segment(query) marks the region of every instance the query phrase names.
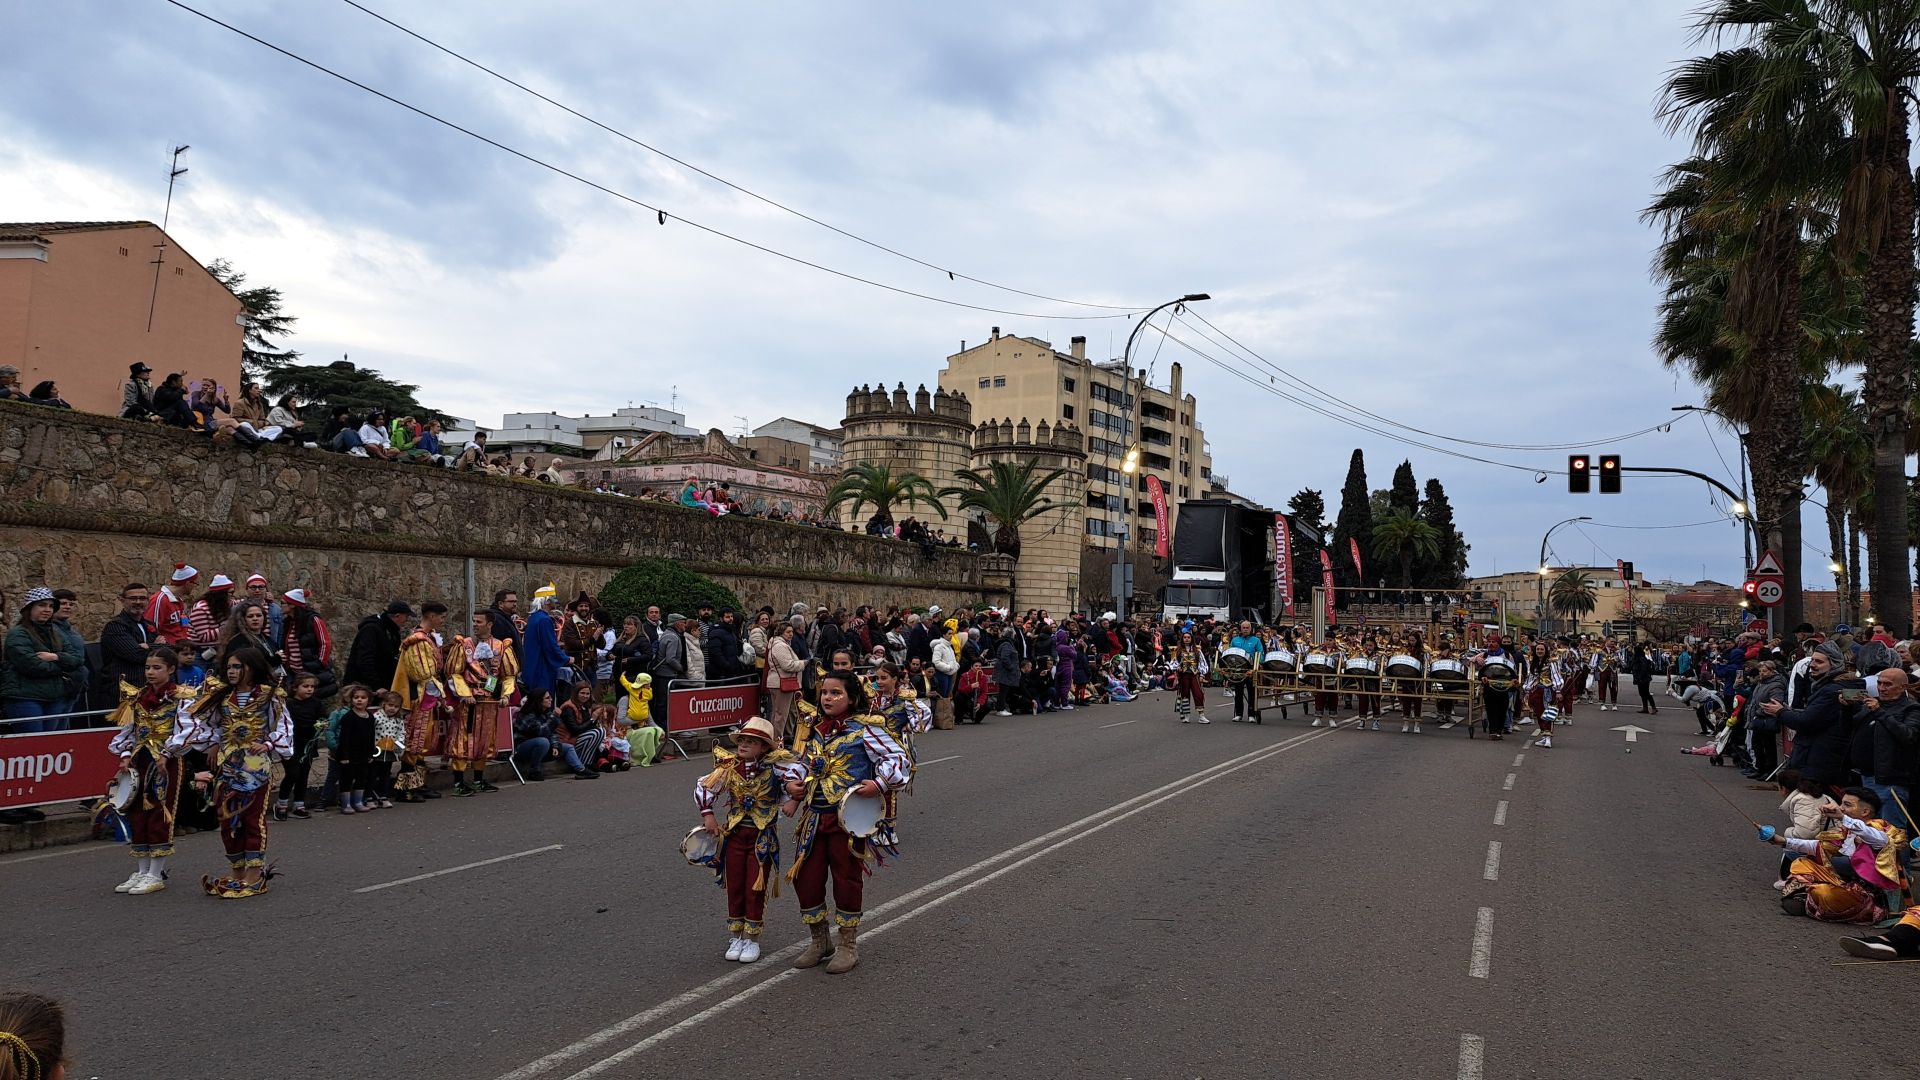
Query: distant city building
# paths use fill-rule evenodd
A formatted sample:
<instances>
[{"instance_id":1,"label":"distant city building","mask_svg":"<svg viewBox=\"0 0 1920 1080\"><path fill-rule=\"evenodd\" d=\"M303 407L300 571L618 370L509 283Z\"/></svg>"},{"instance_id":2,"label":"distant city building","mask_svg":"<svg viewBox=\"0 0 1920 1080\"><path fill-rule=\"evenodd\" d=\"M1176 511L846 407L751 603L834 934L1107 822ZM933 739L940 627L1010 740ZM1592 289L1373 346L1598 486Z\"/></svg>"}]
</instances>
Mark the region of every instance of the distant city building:
<instances>
[{"instance_id":1,"label":"distant city building","mask_svg":"<svg viewBox=\"0 0 1920 1080\"><path fill-rule=\"evenodd\" d=\"M842 430L830 429L784 416L752 429L752 437L781 440L806 446L808 450L808 465L812 468L836 470L840 467L842 448Z\"/></svg>"},{"instance_id":2,"label":"distant city building","mask_svg":"<svg viewBox=\"0 0 1920 1080\"><path fill-rule=\"evenodd\" d=\"M797 469L771 466L759 461L716 429L703 434L683 435L658 432L647 435L617 457L561 465L561 472L570 482L591 487L617 485L621 492L636 496L649 488L666 499L675 498L688 478L696 480L702 490L719 483L727 483L735 499L756 514L775 509L795 515L818 515L824 498L827 481L804 466Z\"/></svg>"},{"instance_id":3,"label":"distant city building","mask_svg":"<svg viewBox=\"0 0 1920 1080\"><path fill-rule=\"evenodd\" d=\"M570 456L612 460L648 436L659 432L686 437L700 434L685 423L686 415L654 407L626 407L607 415L569 416L553 412L505 414L499 426L488 433L490 450L540 453L555 447Z\"/></svg>"},{"instance_id":4,"label":"distant city building","mask_svg":"<svg viewBox=\"0 0 1920 1080\"><path fill-rule=\"evenodd\" d=\"M149 221L0 223L0 363L17 366L24 391L54 379L62 398L81 410L117 416L130 365L143 362L152 368L151 383L157 388L169 373L184 372L190 379L211 378L239 397L245 309L238 299L194 257Z\"/></svg>"},{"instance_id":5,"label":"distant city building","mask_svg":"<svg viewBox=\"0 0 1920 1080\"><path fill-rule=\"evenodd\" d=\"M1551 595L1555 583L1563 574L1578 570L1587 577L1594 588L1596 605L1593 612L1579 617L1577 631L1569 617L1560 616L1548 607L1546 613L1546 627L1554 633L1598 632L1606 622L1627 619L1636 610L1643 614L1663 601L1664 595L1660 589L1648 587L1643 575L1636 573L1632 592L1633 610L1628 609L1628 591L1618 569L1612 566L1549 567L1544 577L1536 569L1470 578L1467 591L1481 593L1485 599L1501 599L1509 620L1533 623L1539 599Z\"/></svg>"}]
</instances>

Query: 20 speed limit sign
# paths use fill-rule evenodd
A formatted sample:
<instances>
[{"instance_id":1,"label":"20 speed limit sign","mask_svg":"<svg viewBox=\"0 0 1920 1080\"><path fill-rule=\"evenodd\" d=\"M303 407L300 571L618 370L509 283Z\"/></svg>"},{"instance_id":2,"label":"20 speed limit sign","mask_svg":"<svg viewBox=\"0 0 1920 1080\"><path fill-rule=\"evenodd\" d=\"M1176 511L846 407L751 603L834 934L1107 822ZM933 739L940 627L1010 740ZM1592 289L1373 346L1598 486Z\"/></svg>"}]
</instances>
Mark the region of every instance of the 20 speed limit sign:
<instances>
[{"instance_id":1,"label":"20 speed limit sign","mask_svg":"<svg viewBox=\"0 0 1920 1080\"><path fill-rule=\"evenodd\" d=\"M1784 585L1781 580L1772 578L1762 578L1757 581L1754 595L1757 602L1763 607L1772 607L1780 605L1784 600Z\"/></svg>"}]
</instances>

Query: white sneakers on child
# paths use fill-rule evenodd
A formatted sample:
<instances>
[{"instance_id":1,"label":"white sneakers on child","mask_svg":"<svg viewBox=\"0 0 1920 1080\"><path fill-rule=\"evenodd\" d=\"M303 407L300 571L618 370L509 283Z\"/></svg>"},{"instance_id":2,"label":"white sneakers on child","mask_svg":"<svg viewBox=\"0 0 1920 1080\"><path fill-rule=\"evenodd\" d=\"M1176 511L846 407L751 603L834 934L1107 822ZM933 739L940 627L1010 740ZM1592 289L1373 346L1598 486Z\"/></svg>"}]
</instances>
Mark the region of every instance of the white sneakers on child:
<instances>
[{"instance_id":1,"label":"white sneakers on child","mask_svg":"<svg viewBox=\"0 0 1920 1080\"><path fill-rule=\"evenodd\" d=\"M164 890L166 886L165 880L157 874L141 875L140 881L127 890L129 895L143 895L155 893Z\"/></svg>"},{"instance_id":2,"label":"white sneakers on child","mask_svg":"<svg viewBox=\"0 0 1920 1080\"><path fill-rule=\"evenodd\" d=\"M1203 711L1199 711L1196 715L1195 722L1205 725L1206 724L1210 724L1210 721Z\"/></svg>"},{"instance_id":3,"label":"white sneakers on child","mask_svg":"<svg viewBox=\"0 0 1920 1080\"><path fill-rule=\"evenodd\" d=\"M737 961L746 942L744 935L736 935L731 937L723 959L729 961Z\"/></svg>"},{"instance_id":4,"label":"white sneakers on child","mask_svg":"<svg viewBox=\"0 0 1920 1080\"><path fill-rule=\"evenodd\" d=\"M738 962L745 963L754 963L761 957L761 949L756 938L747 937L742 940L741 948L737 957Z\"/></svg>"},{"instance_id":5,"label":"white sneakers on child","mask_svg":"<svg viewBox=\"0 0 1920 1080\"><path fill-rule=\"evenodd\" d=\"M137 869L127 879L114 887L114 892L123 894L131 891L137 885L143 881L146 875Z\"/></svg>"},{"instance_id":6,"label":"white sneakers on child","mask_svg":"<svg viewBox=\"0 0 1920 1080\"><path fill-rule=\"evenodd\" d=\"M1411 732L1411 725L1410 721L1403 721L1402 732L1403 734Z\"/></svg>"},{"instance_id":7,"label":"white sneakers on child","mask_svg":"<svg viewBox=\"0 0 1920 1080\"><path fill-rule=\"evenodd\" d=\"M1536 740L1534 745L1540 748L1552 748L1551 735L1542 735Z\"/></svg>"}]
</instances>

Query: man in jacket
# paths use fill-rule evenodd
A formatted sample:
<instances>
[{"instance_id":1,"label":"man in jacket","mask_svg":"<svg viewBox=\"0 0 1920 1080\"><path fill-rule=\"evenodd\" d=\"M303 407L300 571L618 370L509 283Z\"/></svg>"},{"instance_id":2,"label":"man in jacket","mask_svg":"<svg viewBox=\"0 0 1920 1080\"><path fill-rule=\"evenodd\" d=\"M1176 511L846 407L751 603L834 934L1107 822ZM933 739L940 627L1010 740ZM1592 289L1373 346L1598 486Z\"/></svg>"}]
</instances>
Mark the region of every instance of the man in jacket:
<instances>
[{"instance_id":1,"label":"man in jacket","mask_svg":"<svg viewBox=\"0 0 1920 1080\"><path fill-rule=\"evenodd\" d=\"M78 596L74 591L62 588L54 590L56 609L51 624L56 633L60 634L70 648L79 653L83 660L82 665L67 676L69 696L63 704L63 711L72 713L86 709L87 693L93 674L84 661L87 655L87 644L84 637L71 623L71 618L78 608ZM86 725L75 723L73 716L49 724L47 730L62 730Z\"/></svg>"},{"instance_id":2,"label":"man in jacket","mask_svg":"<svg viewBox=\"0 0 1920 1080\"><path fill-rule=\"evenodd\" d=\"M123 387L122 418L136 420L145 420L153 414L153 390L149 378L153 369L145 363L135 362L129 368L129 378Z\"/></svg>"},{"instance_id":3,"label":"man in jacket","mask_svg":"<svg viewBox=\"0 0 1920 1080\"><path fill-rule=\"evenodd\" d=\"M144 667L146 658L156 639L155 629L142 618L150 597L146 585L135 582L124 586L119 595L121 611L106 623L99 636L104 673L111 689L116 693L121 682L138 687L144 686Z\"/></svg>"},{"instance_id":4,"label":"man in jacket","mask_svg":"<svg viewBox=\"0 0 1920 1080\"><path fill-rule=\"evenodd\" d=\"M512 589L500 589L494 594L493 603L486 611L491 623L491 634L494 640L510 641L517 659L522 659L523 648L522 633L514 618L520 603L517 591Z\"/></svg>"},{"instance_id":5,"label":"man in jacket","mask_svg":"<svg viewBox=\"0 0 1920 1080\"><path fill-rule=\"evenodd\" d=\"M668 617L654 646L653 685L654 692L651 701L651 716L654 724L664 730L668 730L670 690L673 680L686 679L685 640L679 629L688 621L683 614L675 613Z\"/></svg>"},{"instance_id":6,"label":"man in jacket","mask_svg":"<svg viewBox=\"0 0 1920 1080\"><path fill-rule=\"evenodd\" d=\"M1803 777L1827 786L1844 786L1848 779L1849 729L1837 680L1844 666L1844 655L1836 644L1830 642L1819 645L1810 659L1808 673L1812 680L1811 688L1800 708L1790 710L1778 702L1759 707L1760 714L1776 719L1780 727L1791 729L1795 734L1795 747L1787 766L1799 769Z\"/></svg>"},{"instance_id":7,"label":"man in jacket","mask_svg":"<svg viewBox=\"0 0 1920 1080\"><path fill-rule=\"evenodd\" d=\"M527 619L522 646L523 657L521 683L523 687L545 689L550 694L556 694L561 672L568 664L568 658L560 642L559 630L553 614L547 609L556 602L552 596L535 594L532 612Z\"/></svg>"},{"instance_id":8,"label":"man in jacket","mask_svg":"<svg viewBox=\"0 0 1920 1080\"><path fill-rule=\"evenodd\" d=\"M928 623L915 613L909 613L907 617L908 627L905 637L906 645L906 659L909 663L917 658L924 667L932 663L931 644L931 633Z\"/></svg>"},{"instance_id":9,"label":"man in jacket","mask_svg":"<svg viewBox=\"0 0 1920 1080\"><path fill-rule=\"evenodd\" d=\"M269 641L278 642L283 639L285 612L281 604L273 598L268 582L263 574L257 572L250 575L246 580L247 598L267 611L267 635Z\"/></svg>"},{"instance_id":10,"label":"man in jacket","mask_svg":"<svg viewBox=\"0 0 1920 1080\"><path fill-rule=\"evenodd\" d=\"M1787 690L1787 679L1777 660L1769 659L1760 662L1760 671L1748 712L1749 746L1752 757L1752 767L1745 771L1749 778L1758 779L1770 778L1778 766L1778 723L1776 718L1765 715L1758 707L1771 703L1784 703Z\"/></svg>"},{"instance_id":11,"label":"man in jacket","mask_svg":"<svg viewBox=\"0 0 1920 1080\"><path fill-rule=\"evenodd\" d=\"M347 683L366 686L378 692L391 686L397 669L406 628L414 614L412 606L403 600L395 599L389 603L383 613L369 615L361 621L350 649L345 674Z\"/></svg>"},{"instance_id":12,"label":"man in jacket","mask_svg":"<svg viewBox=\"0 0 1920 1080\"><path fill-rule=\"evenodd\" d=\"M1920 704L1911 696L1912 682L1907 672L1897 667L1883 670L1878 674L1877 697L1870 697L1863 703L1864 715L1871 727L1871 752L1868 770L1863 770L1863 784L1883 799L1882 816L1914 836L1915 824L1906 812L1912 805L1914 783L1920 780Z\"/></svg>"},{"instance_id":13,"label":"man in jacket","mask_svg":"<svg viewBox=\"0 0 1920 1080\"><path fill-rule=\"evenodd\" d=\"M741 643L738 631L739 616L736 611L729 609L721 613L720 618L706 628L703 654L707 662L708 679L717 681L733 678L745 673L745 667L740 663Z\"/></svg>"}]
</instances>

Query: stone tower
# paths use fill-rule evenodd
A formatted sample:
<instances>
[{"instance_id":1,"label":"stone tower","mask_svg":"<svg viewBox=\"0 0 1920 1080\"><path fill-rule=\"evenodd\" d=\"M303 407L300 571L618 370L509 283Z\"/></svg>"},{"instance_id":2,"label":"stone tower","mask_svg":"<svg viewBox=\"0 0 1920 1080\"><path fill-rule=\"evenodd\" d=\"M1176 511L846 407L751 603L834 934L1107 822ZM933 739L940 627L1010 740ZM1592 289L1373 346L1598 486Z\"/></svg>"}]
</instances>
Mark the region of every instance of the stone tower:
<instances>
[{"instance_id":1,"label":"stone tower","mask_svg":"<svg viewBox=\"0 0 1920 1080\"><path fill-rule=\"evenodd\" d=\"M1021 526L1022 553L1015 570L1014 611L1043 607L1057 617L1075 609L1086 590L1079 581L1086 515L1087 459L1082 432L1067 424L1050 428L1045 420L1033 428L1024 417L1017 424L1009 419L983 422L974 432L972 465L985 471L992 462L1035 463L1037 479L1056 469L1066 470L1046 491L1054 506Z\"/></svg>"},{"instance_id":2,"label":"stone tower","mask_svg":"<svg viewBox=\"0 0 1920 1080\"><path fill-rule=\"evenodd\" d=\"M973 453L971 407L964 393L931 392L922 384L910 400L903 382L890 395L883 385L857 388L847 395L841 447L843 467L866 463L888 465L896 471L909 471L925 477L937 490L957 484L955 473L970 466ZM946 520L922 505L894 508L895 519L913 516L965 542L965 525L952 498L941 500L947 514ZM869 504L856 516L847 505L839 511L840 523L861 529L875 511Z\"/></svg>"}]
</instances>

